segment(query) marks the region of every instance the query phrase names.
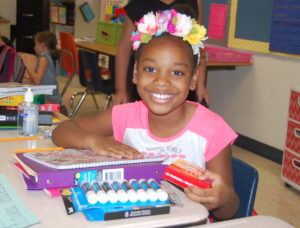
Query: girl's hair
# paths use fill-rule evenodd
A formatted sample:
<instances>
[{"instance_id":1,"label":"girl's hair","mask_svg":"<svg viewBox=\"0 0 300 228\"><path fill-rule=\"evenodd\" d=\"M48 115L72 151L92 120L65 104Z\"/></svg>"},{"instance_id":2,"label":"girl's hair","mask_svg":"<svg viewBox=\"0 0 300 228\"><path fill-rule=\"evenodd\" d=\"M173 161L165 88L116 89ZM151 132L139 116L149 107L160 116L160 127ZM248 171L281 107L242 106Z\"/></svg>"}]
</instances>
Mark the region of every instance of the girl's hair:
<instances>
[{"instance_id":1,"label":"girl's hair","mask_svg":"<svg viewBox=\"0 0 300 228\"><path fill-rule=\"evenodd\" d=\"M177 43L183 48L187 51L188 51L191 57L192 63L192 74L195 71L198 64L198 56L193 54L193 51L191 46L188 42L184 41L183 40L181 37L177 37L165 32L160 36L156 37L152 37L152 39L164 39L169 41L170 42L175 42ZM136 62L139 63L139 59L143 49L145 45L151 44L151 40L149 43L141 43L141 44L137 50L136 49L134 57Z\"/></svg>"},{"instance_id":2,"label":"girl's hair","mask_svg":"<svg viewBox=\"0 0 300 228\"><path fill-rule=\"evenodd\" d=\"M56 48L57 44L57 40L56 36L53 32L49 31L41 31L43 32L39 32L35 35L35 39L40 43L44 42L47 48L48 48L53 59L58 59L59 55L59 51Z\"/></svg>"}]
</instances>

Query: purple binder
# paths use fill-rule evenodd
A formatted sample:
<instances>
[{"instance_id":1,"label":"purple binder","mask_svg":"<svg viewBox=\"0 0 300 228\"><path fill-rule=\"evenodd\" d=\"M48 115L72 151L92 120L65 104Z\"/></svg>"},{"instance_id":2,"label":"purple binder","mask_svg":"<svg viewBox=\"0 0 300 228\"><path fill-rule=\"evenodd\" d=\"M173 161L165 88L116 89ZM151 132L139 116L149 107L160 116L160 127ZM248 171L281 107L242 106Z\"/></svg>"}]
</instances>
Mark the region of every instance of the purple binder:
<instances>
[{"instance_id":1,"label":"purple binder","mask_svg":"<svg viewBox=\"0 0 300 228\"><path fill-rule=\"evenodd\" d=\"M74 169L69 169L61 170L50 168L46 166L42 165L23 156L23 153L17 153L16 155L22 162L28 166L37 173L37 176L28 176L31 178L27 178L24 174L23 177L28 190L36 190L48 188L54 188L63 187L74 186L74 174L81 171L96 170L115 169L120 168L124 168L124 178L127 179L133 179L131 178L139 179L143 178L148 179L153 178L158 180L162 179L163 174L166 166L160 163L145 163L135 164L121 165L107 166L86 168Z\"/></svg>"}]
</instances>

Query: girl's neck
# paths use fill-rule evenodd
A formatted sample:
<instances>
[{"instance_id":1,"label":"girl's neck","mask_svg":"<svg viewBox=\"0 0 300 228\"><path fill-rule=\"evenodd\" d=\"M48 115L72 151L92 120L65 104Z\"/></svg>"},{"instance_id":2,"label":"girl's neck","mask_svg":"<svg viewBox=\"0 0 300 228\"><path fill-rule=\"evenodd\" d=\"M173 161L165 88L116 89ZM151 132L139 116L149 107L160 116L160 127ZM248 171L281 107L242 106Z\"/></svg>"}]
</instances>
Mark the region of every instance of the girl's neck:
<instances>
[{"instance_id":1,"label":"girl's neck","mask_svg":"<svg viewBox=\"0 0 300 228\"><path fill-rule=\"evenodd\" d=\"M169 114L164 116L152 114L149 110L148 117L148 123L150 132L157 137L162 138L168 138L174 136L180 132L181 130L185 128L185 127L191 119L197 107L196 105L189 103L185 102L183 106L177 110L176 110Z\"/></svg>"},{"instance_id":2,"label":"girl's neck","mask_svg":"<svg viewBox=\"0 0 300 228\"><path fill-rule=\"evenodd\" d=\"M175 1L176 0L159 0L162 2L168 5L169 5Z\"/></svg>"}]
</instances>

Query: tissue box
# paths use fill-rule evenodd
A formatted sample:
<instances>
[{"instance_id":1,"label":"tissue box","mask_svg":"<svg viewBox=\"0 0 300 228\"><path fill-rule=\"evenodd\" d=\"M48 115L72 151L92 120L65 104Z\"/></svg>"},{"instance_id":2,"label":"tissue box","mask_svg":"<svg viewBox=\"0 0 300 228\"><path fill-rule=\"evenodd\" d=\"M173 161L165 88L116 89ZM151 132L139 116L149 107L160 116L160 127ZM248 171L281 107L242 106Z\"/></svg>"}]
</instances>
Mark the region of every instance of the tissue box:
<instances>
[{"instance_id":1,"label":"tissue box","mask_svg":"<svg viewBox=\"0 0 300 228\"><path fill-rule=\"evenodd\" d=\"M123 24L121 23L115 23L107 21L98 21L97 24L96 43L97 42L109 45L116 46L118 45L119 41L123 28Z\"/></svg>"}]
</instances>

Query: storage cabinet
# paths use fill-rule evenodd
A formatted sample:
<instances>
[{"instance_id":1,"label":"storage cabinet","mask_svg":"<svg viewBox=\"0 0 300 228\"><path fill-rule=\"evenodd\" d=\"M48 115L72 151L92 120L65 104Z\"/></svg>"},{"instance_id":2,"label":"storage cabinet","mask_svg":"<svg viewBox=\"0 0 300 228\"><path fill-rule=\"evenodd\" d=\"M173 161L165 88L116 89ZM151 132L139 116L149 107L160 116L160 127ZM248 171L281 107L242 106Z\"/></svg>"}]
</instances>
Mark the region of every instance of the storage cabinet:
<instances>
[{"instance_id":1,"label":"storage cabinet","mask_svg":"<svg viewBox=\"0 0 300 228\"><path fill-rule=\"evenodd\" d=\"M16 47L17 51L27 52L34 53L34 35L38 32L46 30L49 30L50 17L49 14L49 8L50 3L49 0L17 0L17 28L16 43Z\"/></svg>"},{"instance_id":2,"label":"storage cabinet","mask_svg":"<svg viewBox=\"0 0 300 228\"><path fill-rule=\"evenodd\" d=\"M300 88L292 88L291 91L289 108L288 123L286 138L286 143L285 148L282 165L282 173L281 171L282 178L287 184L292 186L300 191Z\"/></svg>"}]
</instances>

